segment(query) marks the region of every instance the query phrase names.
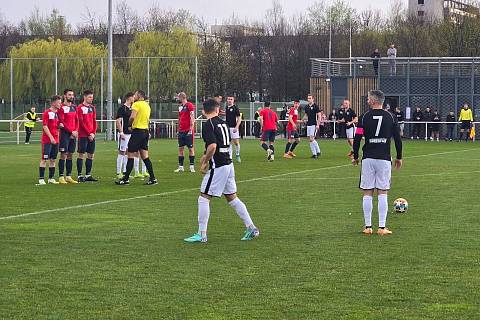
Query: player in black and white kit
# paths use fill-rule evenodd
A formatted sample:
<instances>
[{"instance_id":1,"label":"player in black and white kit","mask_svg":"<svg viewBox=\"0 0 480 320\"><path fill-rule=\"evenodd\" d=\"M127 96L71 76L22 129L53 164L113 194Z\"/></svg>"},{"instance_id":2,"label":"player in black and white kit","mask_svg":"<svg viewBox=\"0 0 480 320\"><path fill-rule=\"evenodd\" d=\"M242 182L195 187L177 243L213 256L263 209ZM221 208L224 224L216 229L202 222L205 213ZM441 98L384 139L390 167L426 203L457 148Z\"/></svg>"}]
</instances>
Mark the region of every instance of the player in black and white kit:
<instances>
[{"instance_id":1,"label":"player in black and white kit","mask_svg":"<svg viewBox=\"0 0 480 320\"><path fill-rule=\"evenodd\" d=\"M232 142L235 146L236 156L237 163L241 163L240 152L240 134L239 129L241 122L241 117L239 108L235 105L235 101L233 96L228 96L227 98L226 117L226 121L228 126L229 126ZM230 145L230 155L233 159L233 154L232 145Z\"/></svg>"},{"instance_id":2,"label":"player in black and white kit","mask_svg":"<svg viewBox=\"0 0 480 320\"><path fill-rule=\"evenodd\" d=\"M342 106L343 106L343 116L342 120L340 120L345 126L347 142L350 148L350 152L346 155L351 158L352 158L353 154L353 150L354 134L355 127L354 127L358 120L357 116L355 112L350 106L350 102L348 99L344 99Z\"/></svg>"},{"instance_id":3,"label":"player in black and white kit","mask_svg":"<svg viewBox=\"0 0 480 320\"><path fill-rule=\"evenodd\" d=\"M205 175L201 184L201 193L198 199L198 221L199 227L198 232L188 238L184 239L187 242L207 242L207 228L210 212L210 198L217 197L225 196L228 203L236 212L243 221L246 227L246 230L241 240L251 240L259 235L259 231L255 226L244 203L236 195L237 189L235 179L235 173L233 164L230 154L230 134L228 126L219 116L220 104L214 99L209 99L203 103L203 114L207 119L202 129L202 137L205 142L205 152L201 159L201 172Z\"/></svg>"},{"instance_id":4,"label":"player in black and white kit","mask_svg":"<svg viewBox=\"0 0 480 320\"><path fill-rule=\"evenodd\" d=\"M382 235L390 235L392 232L386 228L386 223L388 208L388 199L387 195L390 188L391 172L391 163L390 142L392 137L394 138L396 153L395 168L400 169L402 165L402 141L400 135L398 124L394 115L387 111L383 110L384 96L383 92L376 90L371 90L368 95L368 103L372 108L361 116L359 120L355 135L353 149L354 151L352 163L356 166L359 162L359 150L362 137L366 138L363 148L363 156L361 164L361 172L360 187L363 191L363 206L365 225L364 234L373 234L371 220L373 205L373 195L375 190L377 190L378 199L379 227L377 234Z\"/></svg>"},{"instance_id":5,"label":"player in black and white kit","mask_svg":"<svg viewBox=\"0 0 480 320\"><path fill-rule=\"evenodd\" d=\"M317 141L316 140L316 135L319 128L320 122L320 116L321 116L319 108L314 102L313 95L308 95L307 98L308 103L305 107L305 116L303 120L306 121L307 129L307 136L310 142L310 147L312 154L312 158L317 159L321 155L321 151Z\"/></svg>"},{"instance_id":6,"label":"player in black and white kit","mask_svg":"<svg viewBox=\"0 0 480 320\"><path fill-rule=\"evenodd\" d=\"M131 131L129 127L129 121L131 114L131 106L133 102L133 98L134 94L130 92L125 95L125 103L117 109L116 120L116 124L118 131L118 148L117 163L116 167L117 171L117 178L120 179L123 177L123 174L126 170L126 165L128 160L127 153L128 144L131 136Z\"/></svg>"}]
</instances>

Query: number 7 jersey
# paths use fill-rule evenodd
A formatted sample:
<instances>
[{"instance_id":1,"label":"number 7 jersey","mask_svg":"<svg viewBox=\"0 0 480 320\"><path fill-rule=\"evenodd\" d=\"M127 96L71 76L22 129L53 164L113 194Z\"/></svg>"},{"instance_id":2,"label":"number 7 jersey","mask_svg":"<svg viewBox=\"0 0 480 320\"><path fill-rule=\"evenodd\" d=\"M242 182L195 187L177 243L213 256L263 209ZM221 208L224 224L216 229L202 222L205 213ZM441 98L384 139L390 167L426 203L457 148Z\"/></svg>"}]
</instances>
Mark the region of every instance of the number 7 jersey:
<instances>
[{"instance_id":1,"label":"number 7 jersey","mask_svg":"<svg viewBox=\"0 0 480 320\"><path fill-rule=\"evenodd\" d=\"M392 137L394 138L397 155L397 159L402 159L402 143L398 123L394 116L389 112L382 109L371 109L360 116L355 134L354 149L354 156L356 160L358 157L358 151L362 135L365 139L365 143L363 147L363 159L369 158L374 159L379 159L391 161L390 143Z\"/></svg>"},{"instance_id":2,"label":"number 7 jersey","mask_svg":"<svg viewBox=\"0 0 480 320\"><path fill-rule=\"evenodd\" d=\"M204 124L202 130L202 137L205 142L205 149L207 149L209 145L216 144L216 149L213 157L210 162L210 169L218 168L232 163L232 160L230 156L230 142L231 140L229 127L227 125L225 121L224 121L217 116L207 120Z\"/></svg>"}]
</instances>

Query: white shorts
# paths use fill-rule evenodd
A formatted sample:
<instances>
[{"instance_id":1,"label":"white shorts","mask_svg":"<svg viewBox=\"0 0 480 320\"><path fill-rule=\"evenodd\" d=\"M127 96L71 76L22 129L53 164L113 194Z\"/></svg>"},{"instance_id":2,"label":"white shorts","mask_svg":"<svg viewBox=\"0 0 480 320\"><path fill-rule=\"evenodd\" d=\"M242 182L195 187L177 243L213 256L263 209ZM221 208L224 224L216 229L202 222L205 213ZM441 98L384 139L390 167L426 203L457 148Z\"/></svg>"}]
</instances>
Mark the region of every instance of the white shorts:
<instances>
[{"instance_id":1,"label":"white shorts","mask_svg":"<svg viewBox=\"0 0 480 320\"><path fill-rule=\"evenodd\" d=\"M230 133L231 139L240 139L240 134L238 129L237 132L234 132L234 128L230 128Z\"/></svg>"},{"instance_id":2,"label":"white shorts","mask_svg":"<svg viewBox=\"0 0 480 320\"><path fill-rule=\"evenodd\" d=\"M315 125L311 125L313 126L307 126L307 137L316 137L317 131L317 129Z\"/></svg>"},{"instance_id":3,"label":"white shorts","mask_svg":"<svg viewBox=\"0 0 480 320\"><path fill-rule=\"evenodd\" d=\"M404 131L404 128L405 124L404 123L400 123L399 126L401 131Z\"/></svg>"},{"instance_id":4,"label":"white shorts","mask_svg":"<svg viewBox=\"0 0 480 320\"><path fill-rule=\"evenodd\" d=\"M237 193L237 188L235 180L235 174L233 162L232 164L209 170L206 175L205 175L201 184L201 193L206 194L210 196L216 197L220 197L223 195L229 195Z\"/></svg>"},{"instance_id":5,"label":"white shorts","mask_svg":"<svg viewBox=\"0 0 480 320\"><path fill-rule=\"evenodd\" d=\"M355 128L353 127L349 128L348 129L347 127L346 132L347 139L354 139L354 134Z\"/></svg>"},{"instance_id":6,"label":"white shorts","mask_svg":"<svg viewBox=\"0 0 480 320\"><path fill-rule=\"evenodd\" d=\"M360 189L367 190L377 189L386 191L390 189L391 175L391 161L384 160L378 159L372 159L368 158L362 160L361 165L361 170Z\"/></svg>"},{"instance_id":7,"label":"white shorts","mask_svg":"<svg viewBox=\"0 0 480 320\"><path fill-rule=\"evenodd\" d=\"M123 141L120 137L120 134L118 134L118 147L119 151L126 152L128 148L128 144L131 136L131 134L124 134L124 138Z\"/></svg>"}]
</instances>

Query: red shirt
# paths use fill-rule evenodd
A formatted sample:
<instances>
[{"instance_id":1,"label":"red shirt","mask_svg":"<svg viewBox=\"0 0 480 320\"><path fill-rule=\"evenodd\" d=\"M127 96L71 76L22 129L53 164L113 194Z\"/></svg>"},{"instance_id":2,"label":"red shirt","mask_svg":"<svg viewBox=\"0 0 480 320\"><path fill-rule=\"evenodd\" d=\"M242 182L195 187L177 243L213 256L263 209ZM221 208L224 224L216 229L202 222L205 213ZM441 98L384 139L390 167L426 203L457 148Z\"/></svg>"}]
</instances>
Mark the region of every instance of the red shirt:
<instances>
[{"instance_id":1,"label":"red shirt","mask_svg":"<svg viewBox=\"0 0 480 320\"><path fill-rule=\"evenodd\" d=\"M58 115L57 111L53 111L50 108L43 112L42 117L43 126L47 126L51 134L54 138L57 144L59 143L58 123L59 123ZM42 144L51 143L51 141L48 135L47 135L44 130L42 136L41 142L42 140Z\"/></svg>"},{"instance_id":2,"label":"red shirt","mask_svg":"<svg viewBox=\"0 0 480 320\"><path fill-rule=\"evenodd\" d=\"M79 122L78 131L78 137L88 137L91 133L96 134L97 127L96 116L96 110L94 105L86 105L82 103L77 108L78 124Z\"/></svg>"},{"instance_id":3,"label":"red shirt","mask_svg":"<svg viewBox=\"0 0 480 320\"><path fill-rule=\"evenodd\" d=\"M260 111L260 116L263 117L263 126L262 131L269 131L276 130L277 128L278 117L276 113L272 110L268 108L265 108Z\"/></svg>"},{"instance_id":4,"label":"red shirt","mask_svg":"<svg viewBox=\"0 0 480 320\"><path fill-rule=\"evenodd\" d=\"M63 130L71 134L74 131L78 131L79 123L78 124L77 108L76 106L72 104L71 106L62 105L58 111L59 124L60 122L64 127L60 130Z\"/></svg>"},{"instance_id":5,"label":"red shirt","mask_svg":"<svg viewBox=\"0 0 480 320\"><path fill-rule=\"evenodd\" d=\"M293 117L292 118L292 120L297 126L298 118L298 109L296 109L293 107L292 107L289 112L289 116ZM293 126L290 120L289 121L287 127L287 131L296 131L297 129L293 127Z\"/></svg>"},{"instance_id":6,"label":"red shirt","mask_svg":"<svg viewBox=\"0 0 480 320\"><path fill-rule=\"evenodd\" d=\"M191 129L191 115L192 111L194 114L195 110L195 106L190 102L188 102L184 105L180 105L179 108L179 127L178 131L181 132L189 132Z\"/></svg>"}]
</instances>

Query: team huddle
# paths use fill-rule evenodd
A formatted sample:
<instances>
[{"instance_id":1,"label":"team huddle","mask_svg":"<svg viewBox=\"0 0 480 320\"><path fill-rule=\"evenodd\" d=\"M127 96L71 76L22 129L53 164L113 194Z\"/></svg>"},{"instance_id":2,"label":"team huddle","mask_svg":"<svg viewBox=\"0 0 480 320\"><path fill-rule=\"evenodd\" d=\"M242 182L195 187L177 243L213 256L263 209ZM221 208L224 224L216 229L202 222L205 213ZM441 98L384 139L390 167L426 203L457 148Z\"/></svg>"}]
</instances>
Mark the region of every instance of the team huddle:
<instances>
[{"instance_id":1,"label":"team huddle","mask_svg":"<svg viewBox=\"0 0 480 320\"><path fill-rule=\"evenodd\" d=\"M93 102L93 91L84 91L81 105L74 106L74 91L66 89L63 96L52 96L50 107L43 113L42 156L39 168L39 185L45 185L45 173L47 162L49 163L48 184L75 184L79 182L97 182L91 174L95 150L95 137L97 130L96 111ZM206 120L202 128L202 138L205 143L205 150L200 160L200 171L204 175L198 200L198 231L184 241L189 242L207 242L207 227L210 214L210 202L213 197L224 197L244 223L246 230L240 240L250 240L259 236L259 230L254 224L246 206L237 196L232 143L235 147L235 159L240 163L239 127L241 122L239 109L235 106L233 97L227 97L226 121L220 118L220 96L204 101L202 113ZM376 190L378 195L379 235L388 235L392 233L386 226L388 206L387 193L390 188L391 168L390 141L394 139L397 152L395 167L399 169L402 164L402 145L399 126L396 118L383 109L384 97L382 91L369 91L368 102L372 108L358 118L349 105L345 109L348 142L351 148L349 155L354 165L359 164L359 149L363 137L364 141L360 185L363 192L364 234L372 234L372 197ZM128 185L134 169L134 177L148 178L146 185L158 184L148 152L150 134L149 127L151 109L144 91L125 94L125 102L117 111L116 120L119 144L117 160L117 185ZM179 105L178 154L178 167L176 173L184 171L184 148L188 147L190 172L195 172L194 130L195 126L195 106L187 100L187 95L182 92L178 96ZM267 152L267 161L273 161L275 156L274 145L278 121L277 115L270 107L270 103L266 102L260 113L260 121L262 129L261 146ZM320 122L320 111L310 94L303 119L306 124L312 158L317 159L322 154L316 138ZM288 138L283 158L292 159L297 155L293 152L300 142L298 111L300 103L297 99L288 114L287 134ZM77 162L77 181L72 178L73 156L77 147L78 151ZM61 155L59 162L59 182L55 180L55 161L59 151ZM85 158L85 174L82 173ZM140 158L143 167L140 174Z\"/></svg>"}]
</instances>

